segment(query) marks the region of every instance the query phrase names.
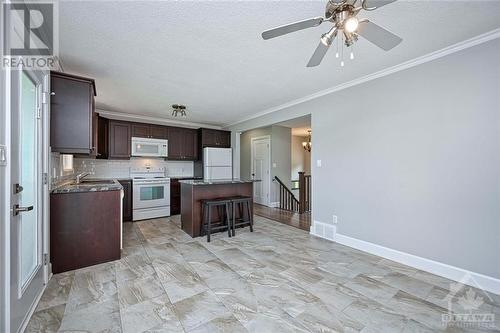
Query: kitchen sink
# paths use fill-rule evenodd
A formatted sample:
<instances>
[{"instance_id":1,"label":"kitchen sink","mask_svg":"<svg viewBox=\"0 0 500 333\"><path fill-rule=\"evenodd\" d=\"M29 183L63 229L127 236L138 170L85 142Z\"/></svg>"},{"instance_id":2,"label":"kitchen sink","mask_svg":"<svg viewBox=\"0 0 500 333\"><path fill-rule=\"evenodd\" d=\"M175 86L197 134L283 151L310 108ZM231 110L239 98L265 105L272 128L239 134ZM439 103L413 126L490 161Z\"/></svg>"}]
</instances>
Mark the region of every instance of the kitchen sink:
<instances>
[{"instance_id":1,"label":"kitchen sink","mask_svg":"<svg viewBox=\"0 0 500 333\"><path fill-rule=\"evenodd\" d=\"M81 180L79 185L86 184L113 184L115 183L114 180L88 180L82 179L84 180Z\"/></svg>"}]
</instances>

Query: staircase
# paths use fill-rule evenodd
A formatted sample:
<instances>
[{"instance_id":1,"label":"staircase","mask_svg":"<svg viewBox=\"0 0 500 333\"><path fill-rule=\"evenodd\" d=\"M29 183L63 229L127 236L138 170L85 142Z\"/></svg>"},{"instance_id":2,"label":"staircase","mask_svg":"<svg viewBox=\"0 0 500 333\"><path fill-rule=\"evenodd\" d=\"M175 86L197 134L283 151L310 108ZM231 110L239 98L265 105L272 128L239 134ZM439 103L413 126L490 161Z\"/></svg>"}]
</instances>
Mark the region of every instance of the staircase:
<instances>
[{"instance_id":1,"label":"staircase","mask_svg":"<svg viewBox=\"0 0 500 333\"><path fill-rule=\"evenodd\" d=\"M281 181L276 175L273 180L278 183L279 187L279 208L285 210L297 212L300 214L311 211L311 176L307 175L303 172L299 172L299 198L297 199L288 186Z\"/></svg>"}]
</instances>

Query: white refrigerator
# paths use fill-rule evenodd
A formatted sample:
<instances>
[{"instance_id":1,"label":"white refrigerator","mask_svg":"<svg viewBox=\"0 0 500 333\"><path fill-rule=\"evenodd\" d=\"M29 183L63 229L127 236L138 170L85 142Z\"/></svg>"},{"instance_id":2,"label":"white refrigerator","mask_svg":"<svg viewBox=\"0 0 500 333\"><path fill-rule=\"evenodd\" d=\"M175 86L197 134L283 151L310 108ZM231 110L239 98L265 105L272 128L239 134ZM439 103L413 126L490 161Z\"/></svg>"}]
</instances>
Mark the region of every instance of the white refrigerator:
<instances>
[{"instance_id":1,"label":"white refrigerator","mask_svg":"<svg viewBox=\"0 0 500 333\"><path fill-rule=\"evenodd\" d=\"M204 180L207 181L217 180L232 179L232 148L210 148L208 147L203 149L203 158Z\"/></svg>"}]
</instances>

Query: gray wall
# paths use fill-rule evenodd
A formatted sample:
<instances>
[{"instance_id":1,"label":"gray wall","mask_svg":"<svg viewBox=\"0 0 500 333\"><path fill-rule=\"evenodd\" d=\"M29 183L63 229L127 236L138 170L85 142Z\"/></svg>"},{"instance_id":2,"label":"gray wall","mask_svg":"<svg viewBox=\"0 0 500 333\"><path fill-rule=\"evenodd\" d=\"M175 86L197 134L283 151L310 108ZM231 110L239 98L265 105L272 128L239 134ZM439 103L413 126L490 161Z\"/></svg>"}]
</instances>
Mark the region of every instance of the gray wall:
<instances>
[{"instance_id":1,"label":"gray wall","mask_svg":"<svg viewBox=\"0 0 500 333\"><path fill-rule=\"evenodd\" d=\"M240 137L240 170L242 178L251 178L251 139L257 137L269 135L271 139L271 179L277 176L290 187L291 183L290 177L291 163L290 155L291 149L291 129L286 127L273 125L267 127L254 129L249 131L243 132ZM278 201L278 192L276 182L271 182L271 190L270 197L272 202Z\"/></svg>"},{"instance_id":2,"label":"gray wall","mask_svg":"<svg viewBox=\"0 0 500 333\"><path fill-rule=\"evenodd\" d=\"M494 277L500 278L500 58L500 40L497 39L432 61L427 63L270 114L232 127L234 129L273 123L312 112L312 130L314 135L313 160L313 219L325 223L332 223L332 214L338 215L338 233ZM322 160L322 168L316 167L316 160Z\"/></svg>"},{"instance_id":3,"label":"gray wall","mask_svg":"<svg viewBox=\"0 0 500 333\"><path fill-rule=\"evenodd\" d=\"M276 176L285 184L290 188L291 184L290 174L291 172L291 129L287 127L272 125L271 148L271 159L272 167L271 172L272 180ZM279 202L279 185L275 182L271 182L271 194L272 202Z\"/></svg>"},{"instance_id":4,"label":"gray wall","mask_svg":"<svg viewBox=\"0 0 500 333\"><path fill-rule=\"evenodd\" d=\"M251 178L251 139L257 137L264 136L268 135L271 136L271 126L263 128L260 128L248 131L242 133L240 137L240 172L241 178Z\"/></svg>"}]
</instances>

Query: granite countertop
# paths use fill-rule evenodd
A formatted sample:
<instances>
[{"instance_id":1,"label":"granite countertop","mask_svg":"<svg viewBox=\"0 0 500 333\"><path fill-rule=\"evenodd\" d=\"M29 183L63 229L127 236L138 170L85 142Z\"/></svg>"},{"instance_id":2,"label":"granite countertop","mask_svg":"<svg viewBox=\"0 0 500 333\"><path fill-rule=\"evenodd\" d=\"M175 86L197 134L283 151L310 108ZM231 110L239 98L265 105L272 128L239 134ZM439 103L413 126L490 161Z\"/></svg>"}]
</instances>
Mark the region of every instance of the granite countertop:
<instances>
[{"instance_id":1,"label":"granite countertop","mask_svg":"<svg viewBox=\"0 0 500 333\"><path fill-rule=\"evenodd\" d=\"M199 177L191 176L192 177L186 176L167 176L171 179L184 180L198 180L203 179L203 177Z\"/></svg>"},{"instance_id":2,"label":"granite countertop","mask_svg":"<svg viewBox=\"0 0 500 333\"><path fill-rule=\"evenodd\" d=\"M80 184L75 184L74 182L61 185L53 189L52 189L51 193L55 194L68 193L90 192L105 191L119 191L123 189L122 185L115 179L90 179L84 178ZM102 183L98 182L102 181Z\"/></svg>"},{"instance_id":3,"label":"granite countertop","mask_svg":"<svg viewBox=\"0 0 500 333\"><path fill-rule=\"evenodd\" d=\"M206 181L202 179L186 180L181 180L178 182L185 184L196 186L203 185L208 185L229 184L238 184L247 183L260 182L260 180L244 179L236 178L232 178L234 179L226 179L214 180Z\"/></svg>"}]
</instances>

